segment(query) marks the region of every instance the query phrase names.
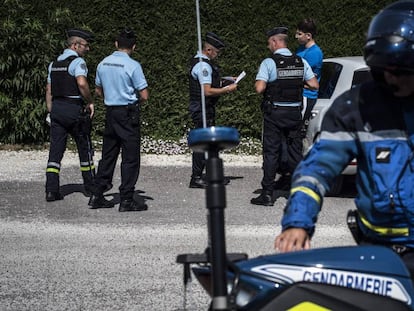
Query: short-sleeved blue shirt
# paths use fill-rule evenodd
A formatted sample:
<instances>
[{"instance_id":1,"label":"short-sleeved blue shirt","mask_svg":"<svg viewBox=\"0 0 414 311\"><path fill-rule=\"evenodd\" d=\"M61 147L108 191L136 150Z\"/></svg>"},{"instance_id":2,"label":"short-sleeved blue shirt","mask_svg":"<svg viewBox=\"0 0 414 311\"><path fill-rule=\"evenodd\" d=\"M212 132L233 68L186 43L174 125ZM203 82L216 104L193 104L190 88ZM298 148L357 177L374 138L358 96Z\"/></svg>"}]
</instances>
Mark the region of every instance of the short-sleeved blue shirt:
<instances>
[{"instance_id":1,"label":"short-sleeved blue shirt","mask_svg":"<svg viewBox=\"0 0 414 311\"><path fill-rule=\"evenodd\" d=\"M126 52L116 51L105 58L98 64L95 81L96 86L103 88L105 106L116 106L132 104L138 100L136 92L141 91L148 87L148 85L141 66L140 63L131 58Z\"/></svg>"},{"instance_id":2,"label":"short-sleeved blue shirt","mask_svg":"<svg viewBox=\"0 0 414 311\"><path fill-rule=\"evenodd\" d=\"M308 48L305 48L305 46L300 46L297 51L296 54L304 59L308 62L312 69L319 82L320 82L322 72L323 56L323 52L317 44L315 44ZM318 95L318 90L312 90L304 88L303 96L309 98L317 99Z\"/></svg>"},{"instance_id":3,"label":"short-sleeved blue shirt","mask_svg":"<svg viewBox=\"0 0 414 311\"><path fill-rule=\"evenodd\" d=\"M211 84L212 82L212 73L213 71L211 65L208 63L203 61L198 63L192 68L191 73L192 77L197 80L198 80L200 84ZM201 58L209 60L209 58L205 55L201 53L197 53L197 54L194 58Z\"/></svg>"},{"instance_id":4,"label":"short-sleeved blue shirt","mask_svg":"<svg viewBox=\"0 0 414 311\"><path fill-rule=\"evenodd\" d=\"M276 65L275 61L271 58L264 59L260 65L259 70L256 76L256 80L261 80L267 83L275 81L277 78L277 74ZM304 66L304 80L309 80L314 77L314 73L309 65L306 60L303 60ZM286 56L291 56L292 54L288 48L282 48L275 51L274 54L280 54Z\"/></svg>"}]
</instances>

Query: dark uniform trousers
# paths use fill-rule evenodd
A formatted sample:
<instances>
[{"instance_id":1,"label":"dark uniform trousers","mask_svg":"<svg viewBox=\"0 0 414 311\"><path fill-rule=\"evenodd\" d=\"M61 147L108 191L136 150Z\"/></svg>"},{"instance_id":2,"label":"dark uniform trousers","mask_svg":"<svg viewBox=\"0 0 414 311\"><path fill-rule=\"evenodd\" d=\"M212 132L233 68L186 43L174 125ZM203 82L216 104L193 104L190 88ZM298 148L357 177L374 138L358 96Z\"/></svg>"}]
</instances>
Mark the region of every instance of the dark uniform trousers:
<instances>
[{"instance_id":1,"label":"dark uniform trousers","mask_svg":"<svg viewBox=\"0 0 414 311\"><path fill-rule=\"evenodd\" d=\"M315 98L304 98L305 101L306 99L306 105L303 117L304 122L305 121L309 121L309 120L311 116L312 111L316 103L317 99Z\"/></svg>"},{"instance_id":2,"label":"dark uniform trousers","mask_svg":"<svg viewBox=\"0 0 414 311\"><path fill-rule=\"evenodd\" d=\"M121 163L121 184L119 188L121 200L132 199L135 189L135 185L139 177L140 165L140 136L139 109L139 105L130 105L126 106L106 106L106 120L105 129L103 137L102 158L99 162L98 171L96 177L96 193L101 194L107 186L112 183L113 176L119 154L122 148Z\"/></svg>"},{"instance_id":3,"label":"dark uniform trousers","mask_svg":"<svg viewBox=\"0 0 414 311\"><path fill-rule=\"evenodd\" d=\"M302 137L306 137L306 133L308 128L311 115L313 109L316 103L317 99L315 98L309 98L305 97L304 100L304 104L306 104L305 110L303 116L303 120Z\"/></svg>"},{"instance_id":4,"label":"dark uniform trousers","mask_svg":"<svg viewBox=\"0 0 414 311\"><path fill-rule=\"evenodd\" d=\"M302 122L301 107L288 107L276 106L264 108L263 139L263 167L264 173L262 181L262 187L264 191L272 191L276 173L282 171L286 173L293 173L297 165L302 160L302 149L303 147L301 133Z\"/></svg>"},{"instance_id":5,"label":"dark uniform trousers","mask_svg":"<svg viewBox=\"0 0 414 311\"><path fill-rule=\"evenodd\" d=\"M86 133L84 127L80 118L83 106L79 103L69 102L62 100L53 100L51 115L50 140L49 157L46 172L46 192L59 192L60 185L59 176L61 167L61 163L66 147L68 135L72 136L76 144L80 161L80 166L83 179L84 186L92 186L93 182L95 169L92 157L92 153L89 136L90 132Z\"/></svg>"},{"instance_id":6,"label":"dark uniform trousers","mask_svg":"<svg viewBox=\"0 0 414 311\"><path fill-rule=\"evenodd\" d=\"M206 164L205 153L203 152L192 152L192 177L201 177L201 176ZM201 102L191 102L189 107L189 111L192 119L194 128L203 128L203 121L201 107ZM215 107L211 105L206 105L206 127L210 127L215 125Z\"/></svg>"}]
</instances>

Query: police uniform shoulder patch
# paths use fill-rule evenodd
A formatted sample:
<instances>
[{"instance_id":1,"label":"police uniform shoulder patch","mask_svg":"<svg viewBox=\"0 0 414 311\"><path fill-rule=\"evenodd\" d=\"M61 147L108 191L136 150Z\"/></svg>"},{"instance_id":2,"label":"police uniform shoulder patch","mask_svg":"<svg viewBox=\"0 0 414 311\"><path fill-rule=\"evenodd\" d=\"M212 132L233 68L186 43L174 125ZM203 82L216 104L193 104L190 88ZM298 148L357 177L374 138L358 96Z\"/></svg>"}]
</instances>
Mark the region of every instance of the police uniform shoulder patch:
<instances>
[{"instance_id":1,"label":"police uniform shoulder patch","mask_svg":"<svg viewBox=\"0 0 414 311\"><path fill-rule=\"evenodd\" d=\"M80 65L81 69L86 70L87 68L87 67L85 63L83 63Z\"/></svg>"},{"instance_id":2,"label":"police uniform shoulder patch","mask_svg":"<svg viewBox=\"0 0 414 311\"><path fill-rule=\"evenodd\" d=\"M208 75L208 70L207 69L203 69L202 73L204 77L207 77Z\"/></svg>"},{"instance_id":3,"label":"police uniform shoulder patch","mask_svg":"<svg viewBox=\"0 0 414 311\"><path fill-rule=\"evenodd\" d=\"M376 162L379 163L390 163L391 159L391 148L387 147L377 147L375 151L376 153Z\"/></svg>"}]
</instances>

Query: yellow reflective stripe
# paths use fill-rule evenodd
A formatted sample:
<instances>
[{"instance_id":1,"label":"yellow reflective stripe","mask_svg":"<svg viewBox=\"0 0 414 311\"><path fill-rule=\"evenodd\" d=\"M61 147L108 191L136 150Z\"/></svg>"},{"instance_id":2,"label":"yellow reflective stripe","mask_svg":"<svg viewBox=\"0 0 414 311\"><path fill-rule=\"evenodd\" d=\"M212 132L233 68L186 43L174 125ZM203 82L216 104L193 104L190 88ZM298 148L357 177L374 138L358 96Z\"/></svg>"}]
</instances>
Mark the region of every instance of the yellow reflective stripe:
<instances>
[{"instance_id":1,"label":"yellow reflective stripe","mask_svg":"<svg viewBox=\"0 0 414 311\"><path fill-rule=\"evenodd\" d=\"M56 168L48 168L47 167L46 172L59 174L60 170Z\"/></svg>"},{"instance_id":2,"label":"yellow reflective stripe","mask_svg":"<svg viewBox=\"0 0 414 311\"><path fill-rule=\"evenodd\" d=\"M79 169L83 172L88 171L90 171L96 168L95 167L93 164L92 166L82 167Z\"/></svg>"},{"instance_id":3,"label":"yellow reflective stripe","mask_svg":"<svg viewBox=\"0 0 414 311\"><path fill-rule=\"evenodd\" d=\"M332 310L317 304L313 302L307 301L303 301L305 302L300 302L299 304L295 305L288 309L286 310L289 311L311 311L309 310L316 311L327 311Z\"/></svg>"},{"instance_id":4,"label":"yellow reflective stripe","mask_svg":"<svg viewBox=\"0 0 414 311\"><path fill-rule=\"evenodd\" d=\"M298 186L300 187L295 187L291 189L290 194L291 195L295 194L294 193L299 191L304 193L311 197L312 198L319 204L321 203L321 199L319 195L316 192L309 188L302 186Z\"/></svg>"},{"instance_id":5,"label":"yellow reflective stripe","mask_svg":"<svg viewBox=\"0 0 414 311\"><path fill-rule=\"evenodd\" d=\"M365 218L360 215L361 222L368 228L373 231L382 235L389 235L404 236L408 236L409 232L408 228L393 228L381 227L373 225L366 220Z\"/></svg>"}]
</instances>

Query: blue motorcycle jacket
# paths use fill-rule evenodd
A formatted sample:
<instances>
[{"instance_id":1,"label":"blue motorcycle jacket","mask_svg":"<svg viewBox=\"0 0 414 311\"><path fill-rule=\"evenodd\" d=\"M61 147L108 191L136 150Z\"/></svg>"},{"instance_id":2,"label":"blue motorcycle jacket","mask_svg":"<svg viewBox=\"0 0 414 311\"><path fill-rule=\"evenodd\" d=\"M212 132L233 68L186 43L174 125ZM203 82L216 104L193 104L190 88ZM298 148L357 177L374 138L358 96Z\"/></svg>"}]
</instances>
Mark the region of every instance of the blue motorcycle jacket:
<instances>
[{"instance_id":1,"label":"blue motorcycle jacket","mask_svg":"<svg viewBox=\"0 0 414 311\"><path fill-rule=\"evenodd\" d=\"M323 202L323 197L330 186L351 160L357 159L357 169L356 182L357 194L355 201L360 217L359 226L366 238L378 244L397 244L414 248L414 98L400 98L393 96L390 90L376 82L369 82L354 87L337 98L327 112L322 122L320 136L304 159L298 166L292 177L292 187L282 221L283 230L291 227L304 228L312 236L316 221Z\"/></svg>"}]
</instances>

